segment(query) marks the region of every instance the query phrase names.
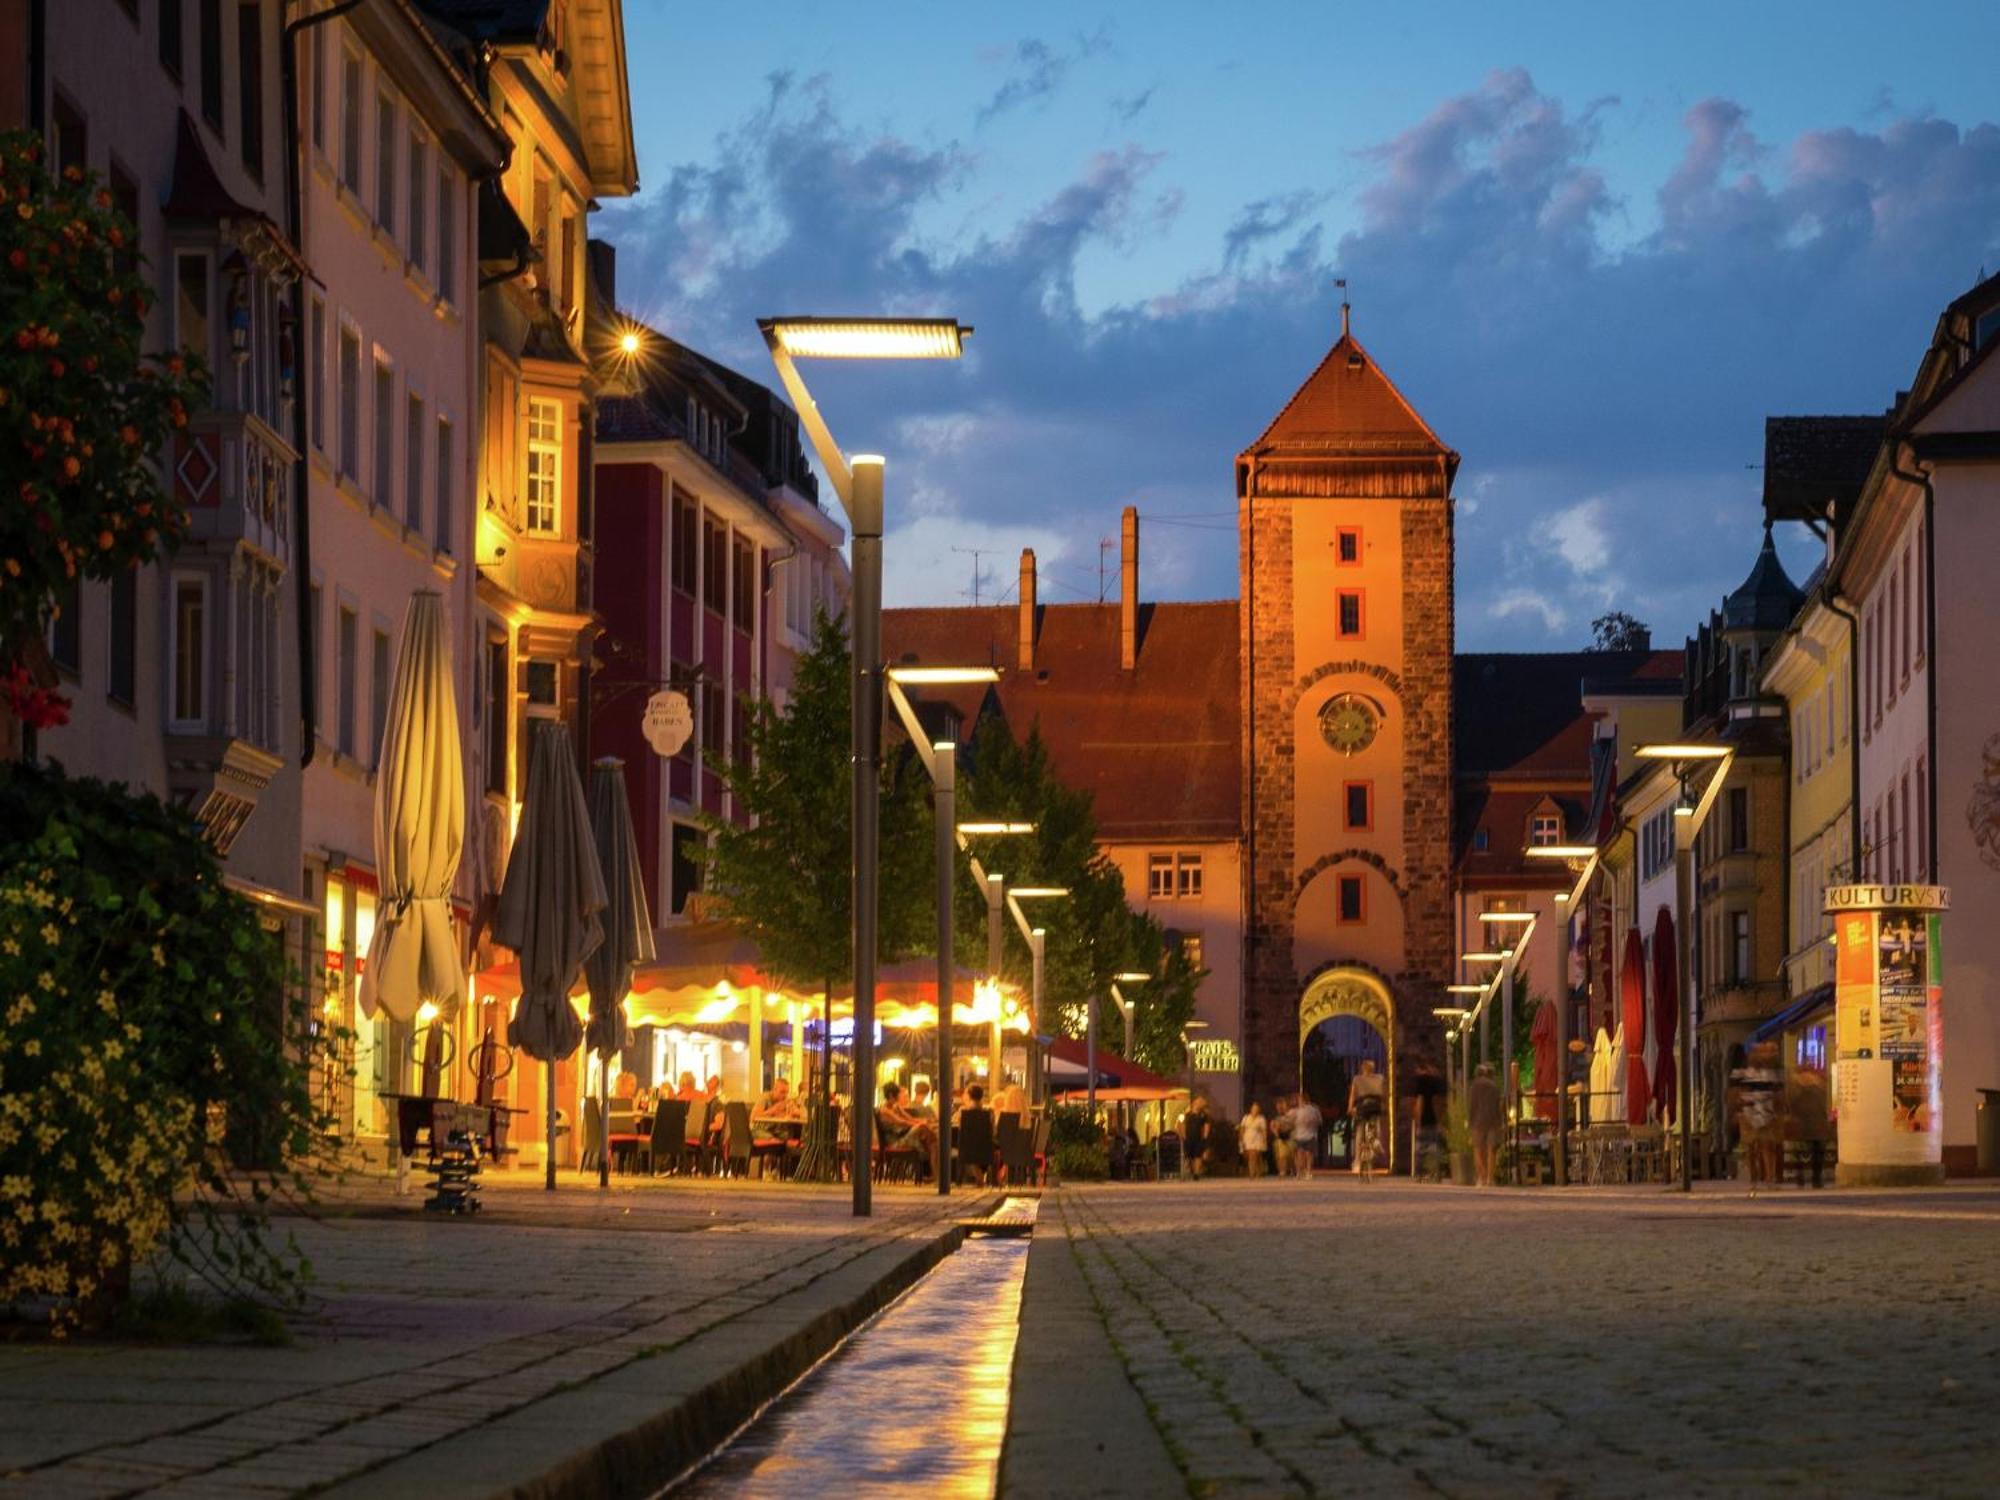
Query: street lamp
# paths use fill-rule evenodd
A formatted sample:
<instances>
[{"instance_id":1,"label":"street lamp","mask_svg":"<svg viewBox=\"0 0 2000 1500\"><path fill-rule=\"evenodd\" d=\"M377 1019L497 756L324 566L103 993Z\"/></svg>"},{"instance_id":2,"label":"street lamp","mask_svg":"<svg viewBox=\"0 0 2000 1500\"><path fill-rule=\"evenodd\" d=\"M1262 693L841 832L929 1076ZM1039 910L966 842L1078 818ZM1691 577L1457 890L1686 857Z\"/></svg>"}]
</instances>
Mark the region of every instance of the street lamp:
<instances>
[{"instance_id":1,"label":"street lamp","mask_svg":"<svg viewBox=\"0 0 2000 1500\"><path fill-rule=\"evenodd\" d=\"M1569 1027L1571 1008L1566 982L1557 1003L1558 1119L1554 1167L1557 1187L1567 1185L1567 1135L1569 1123ZM1600 852L1596 845L1546 845L1529 847L1525 853L1531 858L1563 861L1572 868L1582 866L1569 892L1556 892L1555 901L1570 919L1575 917L1592 878L1601 866Z\"/></svg>"},{"instance_id":2,"label":"street lamp","mask_svg":"<svg viewBox=\"0 0 2000 1500\"><path fill-rule=\"evenodd\" d=\"M1671 763L1680 787L1680 800L1673 810L1675 862L1675 904L1678 977L1683 989L1682 1004L1681 1097L1679 1101L1682 1191L1692 1193L1692 1120L1696 1066L1697 985L1689 969L1689 924L1693 898L1693 843L1729 775L1734 754L1733 747L1682 743L1640 745L1634 752L1637 758ZM1713 762L1714 770L1695 805L1688 805L1688 783L1696 764Z\"/></svg>"},{"instance_id":3,"label":"street lamp","mask_svg":"<svg viewBox=\"0 0 2000 1500\"><path fill-rule=\"evenodd\" d=\"M953 321L784 317L758 320L773 363L844 509L851 532L853 687L852 720L852 888L854 968L853 1214L866 1217L872 1212L873 1036L878 927L879 837L878 811L881 716L881 555L884 511L884 461L880 455L855 455L852 465L833 438L793 361L803 358L870 359L956 359L970 330Z\"/></svg>"},{"instance_id":4,"label":"street lamp","mask_svg":"<svg viewBox=\"0 0 2000 1500\"><path fill-rule=\"evenodd\" d=\"M1480 1063L1491 1062L1490 1027L1483 1003L1477 1010ZM1459 960L1463 964L1488 963L1505 964L1509 956L1508 950L1474 951L1462 953Z\"/></svg>"},{"instance_id":5,"label":"street lamp","mask_svg":"<svg viewBox=\"0 0 2000 1500\"><path fill-rule=\"evenodd\" d=\"M1020 904L1020 900L1049 900L1067 898L1070 894L1069 888L1054 886L1019 886L1005 892L1005 903L1029 947L1032 961L1031 1016L1031 1039L1036 1033L1034 1028L1040 1026L1042 1012L1046 929L1031 923ZM999 1032L995 1027L992 1072L997 1079L1000 1069ZM998 930L997 923L991 940L996 976L998 971ZM994 876L989 889L997 889L999 877ZM1028 1049L1033 1056L1035 1043Z\"/></svg>"},{"instance_id":6,"label":"street lamp","mask_svg":"<svg viewBox=\"0 0 2000 1500\"><path fill-rule=\"evenodd\" d=\"M1136 1003L1126 999L1119 987L1121 983L1139 984L1150 981L1154 976L1146 971L1124 971L1114 976L1110 987L1113 1000L1119 1007L1124 1024L1124 1038L1123 1055L1127 1060L1131 1060L1134 1044L1134 1027Z\"/></svg>"},{"instance_id":7,"label":"street lamp","mask_svg":"<svg viewBox=\"0 0 2000 1500\"><path fill-rule=\"evenodd\" d=\"M1482 913L1481 923L1517 929L1505 954L1501 970L1502 1088L1512 1122L1513 1149L1510 1160L1510 1184L1518 1185L1520 1103L1514 1053L1515 979L1521 955L1536 929L1537 915L1530 912L1501 911Z\"/></svg>"},{"instance_id":8,"label":"street lamp","mask_svg":"<svg viewBox=\"0 0 2000 1500\"><path fill-rule=\"evenodd\" d=\"M952 1037L955 967L953 931L953 870L961 828L956 821L956 744L950 741L930 742L903 685L971 685L996 683L999 674L995 668L895 667L886 672L886 693L933 785L936 863L938 1024L936 1042L936 1064L941 1103L939 1113L937 1191L941 1197L950 1194Z\"/></svg>"}]
</instances>

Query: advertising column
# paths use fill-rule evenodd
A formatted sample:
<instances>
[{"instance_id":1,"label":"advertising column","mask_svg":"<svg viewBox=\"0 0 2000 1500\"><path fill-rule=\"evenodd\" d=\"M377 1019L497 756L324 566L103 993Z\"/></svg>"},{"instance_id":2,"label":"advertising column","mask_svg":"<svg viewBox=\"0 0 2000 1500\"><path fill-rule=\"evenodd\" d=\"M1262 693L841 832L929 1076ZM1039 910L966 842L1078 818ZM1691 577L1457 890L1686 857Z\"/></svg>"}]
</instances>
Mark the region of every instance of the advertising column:
<instances>
[{"instance_id":1,"label":"advertising column","mask_svg":"<svg viewBox=\"0 0 2000 1500\"><path fill-rule=\"evenodd\" d=\"M1850 885L1827 888L1826 909L1834 919L1836 1030L1835 1100L1838 1117L1838 1182L1842 1185L1924 1185L1943 1181L1941 1081L1942 1066L1941 915L1948 907L1948 892L1943 887L1912 885Z\"/></svg>"}]
</instances>

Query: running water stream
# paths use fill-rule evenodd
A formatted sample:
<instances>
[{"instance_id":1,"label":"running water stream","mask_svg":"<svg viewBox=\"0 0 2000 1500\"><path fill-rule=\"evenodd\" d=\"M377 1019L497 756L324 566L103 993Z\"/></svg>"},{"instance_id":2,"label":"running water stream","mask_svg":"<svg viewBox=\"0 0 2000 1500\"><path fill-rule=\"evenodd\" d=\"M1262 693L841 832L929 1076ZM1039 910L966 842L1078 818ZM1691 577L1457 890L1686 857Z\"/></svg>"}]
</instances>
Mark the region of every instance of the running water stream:
<instances>
[{"instance_id":1,"label":"running water stream","mask_svg":"<svg viewBox=\"0 0 2000 1500\"><path fill-rule=\"evenodd\" d=\"M1008 1411L1010 1384L1029 1238L973 1236L776 1401L708 1462L666 1492L674 1500L836 1493L986 1500L994 1494ZM1035 1204L1009 1198L995 1218L1030 1216Z\"/></svg>"}]
</instances>

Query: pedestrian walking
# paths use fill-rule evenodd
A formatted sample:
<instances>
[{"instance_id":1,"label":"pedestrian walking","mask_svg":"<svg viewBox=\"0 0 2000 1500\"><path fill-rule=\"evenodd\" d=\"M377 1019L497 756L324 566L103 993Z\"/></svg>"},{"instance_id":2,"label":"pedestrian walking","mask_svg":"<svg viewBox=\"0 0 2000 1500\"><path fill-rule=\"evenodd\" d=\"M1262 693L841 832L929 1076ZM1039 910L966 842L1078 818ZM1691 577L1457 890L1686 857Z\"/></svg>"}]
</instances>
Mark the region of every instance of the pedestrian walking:
<instances>
[{"instance_id":1,"label":"pedestrian walking","mask_svg":"<svg viewBox=\"0 0 2000 1500\"><path fill-rule=\"evenodd\" d=\"M1302 1094L1292 1112L1291 1140L1293 1145L1294 1171L1300 1179L1309 1180L1313 1177L1318 1139L1324 1122L1322 1113L1310 1097Z\"/></svg>"},{"instance_id":2,"label":"pedestrian walking","mask_svg":"<svg viewBox=\"0 0 2000 1500\"><path fill-rule=\"evenodd\" d=\"M1188 1175L1198 1181L1202 1176L1209 1152L1210 1124L1207 1100L1197 1094L1183 1117L1182 1130Z\"/></svg>"},{"instance_id":3,"label":"pedestrian walking","mask_svg":"<svg viewBox=\"0 0 2000 1500\"><path fill-rule=\"evenodd\" d=\"M1277 1176L1290 1175L1293 1166L1291 1140L1294 1117L1294 1105L1292 1099L1281 1095L1274 1101L1269 1132L1273 1161L1273 1173Z\"/></svg>"},{"instance_id":4,"label":"pedestrian walking","mask_svg":"<svg viewBox=\"0 0 2000 1500\"><path fill-rule=\"evenodd\" d=\"M1364 1059L1350 1084L1347 1106L1353 1129L1351 1140L1354 1170L1365 1180L1370 1179L1381 1151L1387 1092L1386 1080L1376 1072L1376 1063L1371 1059Z\"/></svg>"},{"instance_id":5,"label":"pedestrian walking","mask_svg":"<svg viewBox=\"0 0 2000 1500\"><path fill-rule=\"evenodd\" d=\"M1497 1144L1504 1122L1504 1113L1492 1063L1480 1063L1467 1090L1467 1119L1473 1147L1476 1185L1488 1188L1494 1185L1494 1166Z\"/></svg>"},{"instance_id":6,"label":"pedestrian walking","mask_svg":"<svg viewBox=\"0 0 2000 1500\"><path fill-rule=\"evenodd\" d=\"M1253 1178L1260 1178L1265 1174L1269 1135L1268 1121L1258 1103L1253 1099L1238 1125L1239 1146L1246 1161L1249 1175Z\"/></svg>"},{"instance_id":7,"label":"pedestrian walking","mask_svg":"<svg viewBox=\"0 0 2000 1500\"><path fill-rule=\"evenodd\" d=\"M1781 1174L1782 1128L1778 1110L1782 1100L1783 1080L1778 1065L1778 1049L1774 1042L1759 1042L1750 1049L1744 1065L1730 1073L1731 1102L1744 1149L1753 1195L1762 1185L1777 1186Z\"/></svg>"},{"instance_id":8,"label":"pedestrian walking","mask_svg":"<svg viewBox=\"0 0 2000 1500\"><path fill-rule=\"evenodd\" d=\"M1826 1146L1832 1134L1825 1076L1818 1069L1806 1067L1795 1072L1786 1090L1785 1099L1791 1137L1804 1147L1799 1165L1799 1186L1803 1188L1809 1163L1813 1189L1822 1188Z\"/></svg>"}]
</instances>

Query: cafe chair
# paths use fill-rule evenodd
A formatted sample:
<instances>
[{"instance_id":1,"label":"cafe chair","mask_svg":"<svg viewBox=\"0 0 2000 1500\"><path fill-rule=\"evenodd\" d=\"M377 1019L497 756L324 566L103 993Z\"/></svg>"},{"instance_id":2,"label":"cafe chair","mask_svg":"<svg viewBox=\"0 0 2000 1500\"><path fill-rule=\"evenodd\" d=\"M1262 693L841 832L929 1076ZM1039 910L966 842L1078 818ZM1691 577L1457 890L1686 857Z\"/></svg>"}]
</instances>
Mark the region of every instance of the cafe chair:
<instances>
[{"instance_id":1,"label":"cafe chair","mask_svg":"<svg viewBox=\"0 0 2000 1500\"><path fill-rule=\"evenodd\" d=\"M686 1136L689 1100L671 1099L656 1102L651 1134L648 1167L655 1175L664 1168L679 1171L687 1154Z\"/></svg>"},{"instance_id":2,"label":"cafe chair","mask_svg":"<svg viewBox=\"0 0 2000 1500\"><path fill-rule=\"evenodd\" d=\"M723 1153L725 1174L732 1176L747 1176L752 1152L752 1136L749 1105L742 1101L732 1101L724 1105Z\"/></svg>"},{"instance_id":3,"label":"cafe chair","mask_svg":"<svg viewBox=\"0 0 2000 1500\"><path fill-rule=\"evenodd\" d=\"M591 1170L596 1166L599 1154L604 1150L604 1135L602 1117L597 1099L587 1099L583 1102L582 1133L578 1163L579 1170Z\"/></svg>"},{"instance_id":4,"label":"cafe chair","mask_svg":"<svg viewBox=\"0 0 2000 1500\"><path fill-rule=\"evenodd\" d=\"M609 1113L607 1138L613 1170L630 1170L639 1151L650 1145L650 1137L638 1132L635 1113L629 1106L623 1107L614 1102Z\"/></svg>"},{"instance_id":5,"label":"cafe chair","mask_svg":"<svg viewBox=\"0 0 2000 1500\"><path fill-rule=\"evenodd\" d=\"M991 1180L995 1150L994 1118L990 1109L969 1107L961 1112L957 1132L958 1179L963 1183L976 1172L980 1186L986 1185Z\"/></svg>"},{"instance_id":6,"label":"cafe chair","mask_svg":"<svg viewBox=\"0 0 2000 1500\"><path fill-rule=\"evenodd\" d=\"M915 1181L924 1157L919 1147L888 1143L902 1136L903 1129L877 1111L875 1118L874 1173L877 1181Z\"/></svg>"},{"instance_id":7,"label":"cafe chair","mask_svg":"<svg viewBox=\"0 0 2000 1500\"><path fill-rule=\"evenodd\" d=\"M1006 1112L997 1117L997 1152L1007 1186L1020 1187L1034 1179L1033 1147L1033 1133L1018 1112Z\"/></svg>"}]
</instances>

